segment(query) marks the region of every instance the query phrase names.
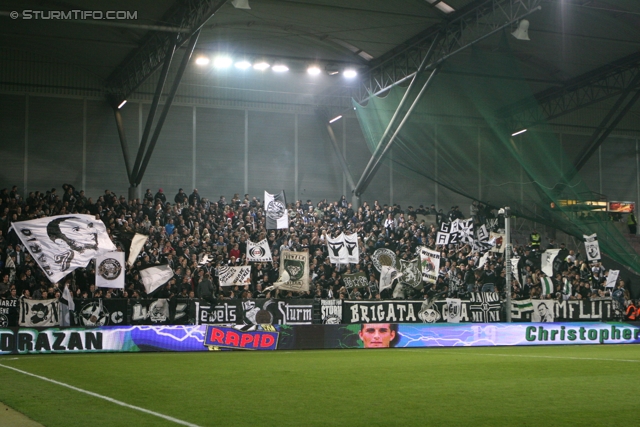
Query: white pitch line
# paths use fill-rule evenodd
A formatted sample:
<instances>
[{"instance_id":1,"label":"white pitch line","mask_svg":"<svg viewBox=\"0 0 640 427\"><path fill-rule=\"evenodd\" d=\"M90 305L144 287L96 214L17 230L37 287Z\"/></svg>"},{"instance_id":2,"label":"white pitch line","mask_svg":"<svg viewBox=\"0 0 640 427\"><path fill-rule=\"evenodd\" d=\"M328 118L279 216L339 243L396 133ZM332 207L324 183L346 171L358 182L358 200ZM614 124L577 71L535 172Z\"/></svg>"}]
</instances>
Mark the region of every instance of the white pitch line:
<instances>
[{"instance_id":1,"label":"white pitch line","mask_svg":"<svg viewBox=\"0 0 640 427\"><path fill-rule=\"evenodd\" d=\"M190 427L200 427L200 426L166 415L133 405L102 395L51 379L41 376L6 365L0 364L1 367L8 369L58 385L95 397L102 399L121 406L139 411L148 414L182 425Z\"/></svg>"},{"instance_id":2,"label":"white pitch line","mask_svg":"<svg viewBox=\"0 0 640 427\"><path fill-rule=\"evenodd\" d=\"M476 355L496 356L513 357L538 358L562 359L579 360L588 360L605 361L628 362L636 363L640 362L640 360L621 359L599 358L574 357L562 356L557 356L535 355L520 355L504 354L482 353L477 353Z\"/></svg>"}]
</instances>

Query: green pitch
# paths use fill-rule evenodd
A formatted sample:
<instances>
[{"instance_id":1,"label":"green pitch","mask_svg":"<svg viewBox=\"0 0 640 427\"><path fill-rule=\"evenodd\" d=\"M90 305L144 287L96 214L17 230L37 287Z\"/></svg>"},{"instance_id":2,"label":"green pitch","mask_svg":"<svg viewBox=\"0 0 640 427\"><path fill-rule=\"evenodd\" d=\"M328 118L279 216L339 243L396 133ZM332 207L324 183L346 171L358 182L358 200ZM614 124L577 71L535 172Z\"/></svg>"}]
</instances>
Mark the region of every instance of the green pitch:
<instances>
[{"instance_id":1,"label":"green pitch","mask_svg":"<svg viewBox=\"0 0 640 427\"><path fill-rule=\"evenodd\" d=\"M151 413L118 404L0 366L0 400L46 426L174 426L178 425L217 426L441 426L618 426L639 424L637 380L640 376L640 347L633 345L601 346L360 350L341 350L278 352L239 352L17 356L1 356L0 364L12 367L147 410ZM173 422L152 414L162 414L177 419Z\"/></svg>"}]
</instances>

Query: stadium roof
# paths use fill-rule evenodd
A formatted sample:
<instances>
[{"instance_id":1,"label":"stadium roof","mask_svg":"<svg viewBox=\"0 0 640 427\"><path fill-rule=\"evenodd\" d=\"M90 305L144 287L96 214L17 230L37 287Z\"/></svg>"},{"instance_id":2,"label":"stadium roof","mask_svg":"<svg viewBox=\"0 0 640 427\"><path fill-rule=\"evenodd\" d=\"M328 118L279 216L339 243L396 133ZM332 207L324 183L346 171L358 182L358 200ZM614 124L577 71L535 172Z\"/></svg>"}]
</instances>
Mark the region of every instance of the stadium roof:
<instances>
[{"instance_id":1,"label":"stadium roof","mask_svg":"<svg viewBox=\"0 0 640 427\"><path fill-rule=\"evenodd\" d=\"M605 113L610 111L622 93L630 100L640 86L637 76L640 69L640 2L633 0L353 0L237 0L230 1L161 0L130 2L115 0L74 1L2 0L0 4L1 33L5 43L5 51L36 57L44 64L51 62L61 63L85 72L116 98L128 96L150 77L157 76L166 53L168 40L177 40L183 51L192 33L201 28L194 53L221 52L255 59L262 56L294 63L300 68L317 61L325 71L353 66L359 71L358 82L346 88L342 83L335 83L335 95L362 101L371 93L380 92L412 75L434 39L439 34L437 59L456 61L466 55L468 45L487 51L499 49L500 34L511 34L523 18L529 21L529 42L508 36L509 48L513 51L524 78L543 107L546 118L552 118L588 107L595 107ZM538 120L525 104L504 106L500 114L517 116L514 120L524 122ZM629 130L640 131L640 108L630 105L620 126ZM111 17L126 19L104 19L108 11L119 11ZM22 87L29 86L28 77L20 76ZM349 105L343 102L334 104L335 108ZM476 71L471 68L466 72L472 77Z\"/></svg>"}]
</instances>

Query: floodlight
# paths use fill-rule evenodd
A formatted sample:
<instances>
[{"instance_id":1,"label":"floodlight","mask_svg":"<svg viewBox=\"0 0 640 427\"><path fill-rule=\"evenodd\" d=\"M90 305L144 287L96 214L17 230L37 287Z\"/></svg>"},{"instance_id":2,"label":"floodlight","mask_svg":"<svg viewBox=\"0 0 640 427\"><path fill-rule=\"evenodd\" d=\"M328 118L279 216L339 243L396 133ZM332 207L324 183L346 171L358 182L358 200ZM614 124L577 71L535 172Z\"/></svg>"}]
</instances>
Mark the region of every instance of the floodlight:
<instances>
[{"instance_id":1,"label":"floodlight","mask_svg":"<svg viewBox=\"0 0 640 427\"><path fill-rule=\"evenodd\" d=\"M200 56L196 58L195 63L200 66L204 66L209 64L210 60L208 57L204 56Z\"/></svg>"},{"instance_id":2,"label":"floodlight","mask_svg":"<svg viewBox=\"0 0 640 427\"><path fill-rule=\"evenodd\" d=\"M117 107L117 109L121 109L127 102L126 98L125 100L122 101Z\"/></svg>"},{"instance_id":3,"label":"floodlight","mask_svg":"<svg viewBox=\"0 0 640 427\"><path fill-rule=\"evenodd\" d=\"M307 73L311 75L317 75L321 73L321 69L316 65L312 65L307 68Z\"/></svg>"},{"instance_id":4,"label":"floodlight","mask_svg":"<svg viewBox=\"0 0 640 427\"><path fill-rule=\"evenodd\" d=\"M349 68L344 70L343 74L345 78L353 78L357 76L357 73L355 69Z\"/></svg>"},{"instance_id":5,"label":"floodlight","mask_svg":"<svg viewBox=\"0 0 640 427\"><path fill-rule=\"evenodd\" d=\"M226 56L218 56L214 58L213 65L216 68L226 68L230 67L233 63L233 61L230 57Z\"/></svg>"},{"instance_id":6,"label":"floodlight","mask_svg":"<svg viewBox=\"0 0 640 427\"><path fill-rule=\"evenodd\" d=\"M251 62L250 62L246 60L241 60L237 62L233 65L237 68L243 70L250 68L252 66Z\"/></svg>"},{"instance_id":7,"label":"floodlight","mask_svg":"<svg viewBox=\"0 0 640 427\"><path fill-rule=\"evenodd\" d=\"M512 136L515 136L526 132L527 130L528 129L523 129L518 131L517 131L513 133L512 132Z\"/></svg>"},{"instance_id":8,"label":"floodlight","mask_svg":"<svg viewBox=\"0 0 640 427\"><path fill-rule=\"evenodd\" d=\"M275 72L284 72L289 71L289 67L287 65L280 63L278 63L272 66L272 70Z\"/></svg>"},{"instance_id":9,"label":"floodlight","mask_svg":"<svg viewBox=\"0 0 640 427\"><path fill-rule=\"evenodd\" d=\"M264 60L259 60L253 64L253 68L257 70L263 71L269 68L270 66L270 64Z\"/></svg>"},{"instance_id":10,"label":"floodlight","mask_svg":"<svg viewBox=\"0 0 640 427\"><path fill-rule=\"evenodd\" d=\"M342 115L339 115L335 117L329 121L330 124L335 122L342 118Z\"/></svg>"}]
</instances>

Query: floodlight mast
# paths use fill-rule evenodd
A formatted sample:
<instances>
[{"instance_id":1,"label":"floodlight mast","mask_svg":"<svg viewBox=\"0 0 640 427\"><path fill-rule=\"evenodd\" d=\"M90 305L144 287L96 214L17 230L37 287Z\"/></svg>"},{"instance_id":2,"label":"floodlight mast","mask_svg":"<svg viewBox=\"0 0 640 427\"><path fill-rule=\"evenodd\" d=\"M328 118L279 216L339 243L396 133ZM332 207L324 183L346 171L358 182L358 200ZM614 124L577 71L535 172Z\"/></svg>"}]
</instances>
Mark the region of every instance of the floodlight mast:
<instances>
[{"instance_id":1,"label":"floodlight mast","mask_svg":"<svg viewBox=\"0 0 640 427\"><path fill-rule=\"evenodd\" d=\"M505 259L506 279L505 283L506 299L505 303L506 307L506 322L511 322L511 278L512 270L511 259L512 251L510 237L510 207L504 207L505 235Z\"/></svg>"}]
</instances>

